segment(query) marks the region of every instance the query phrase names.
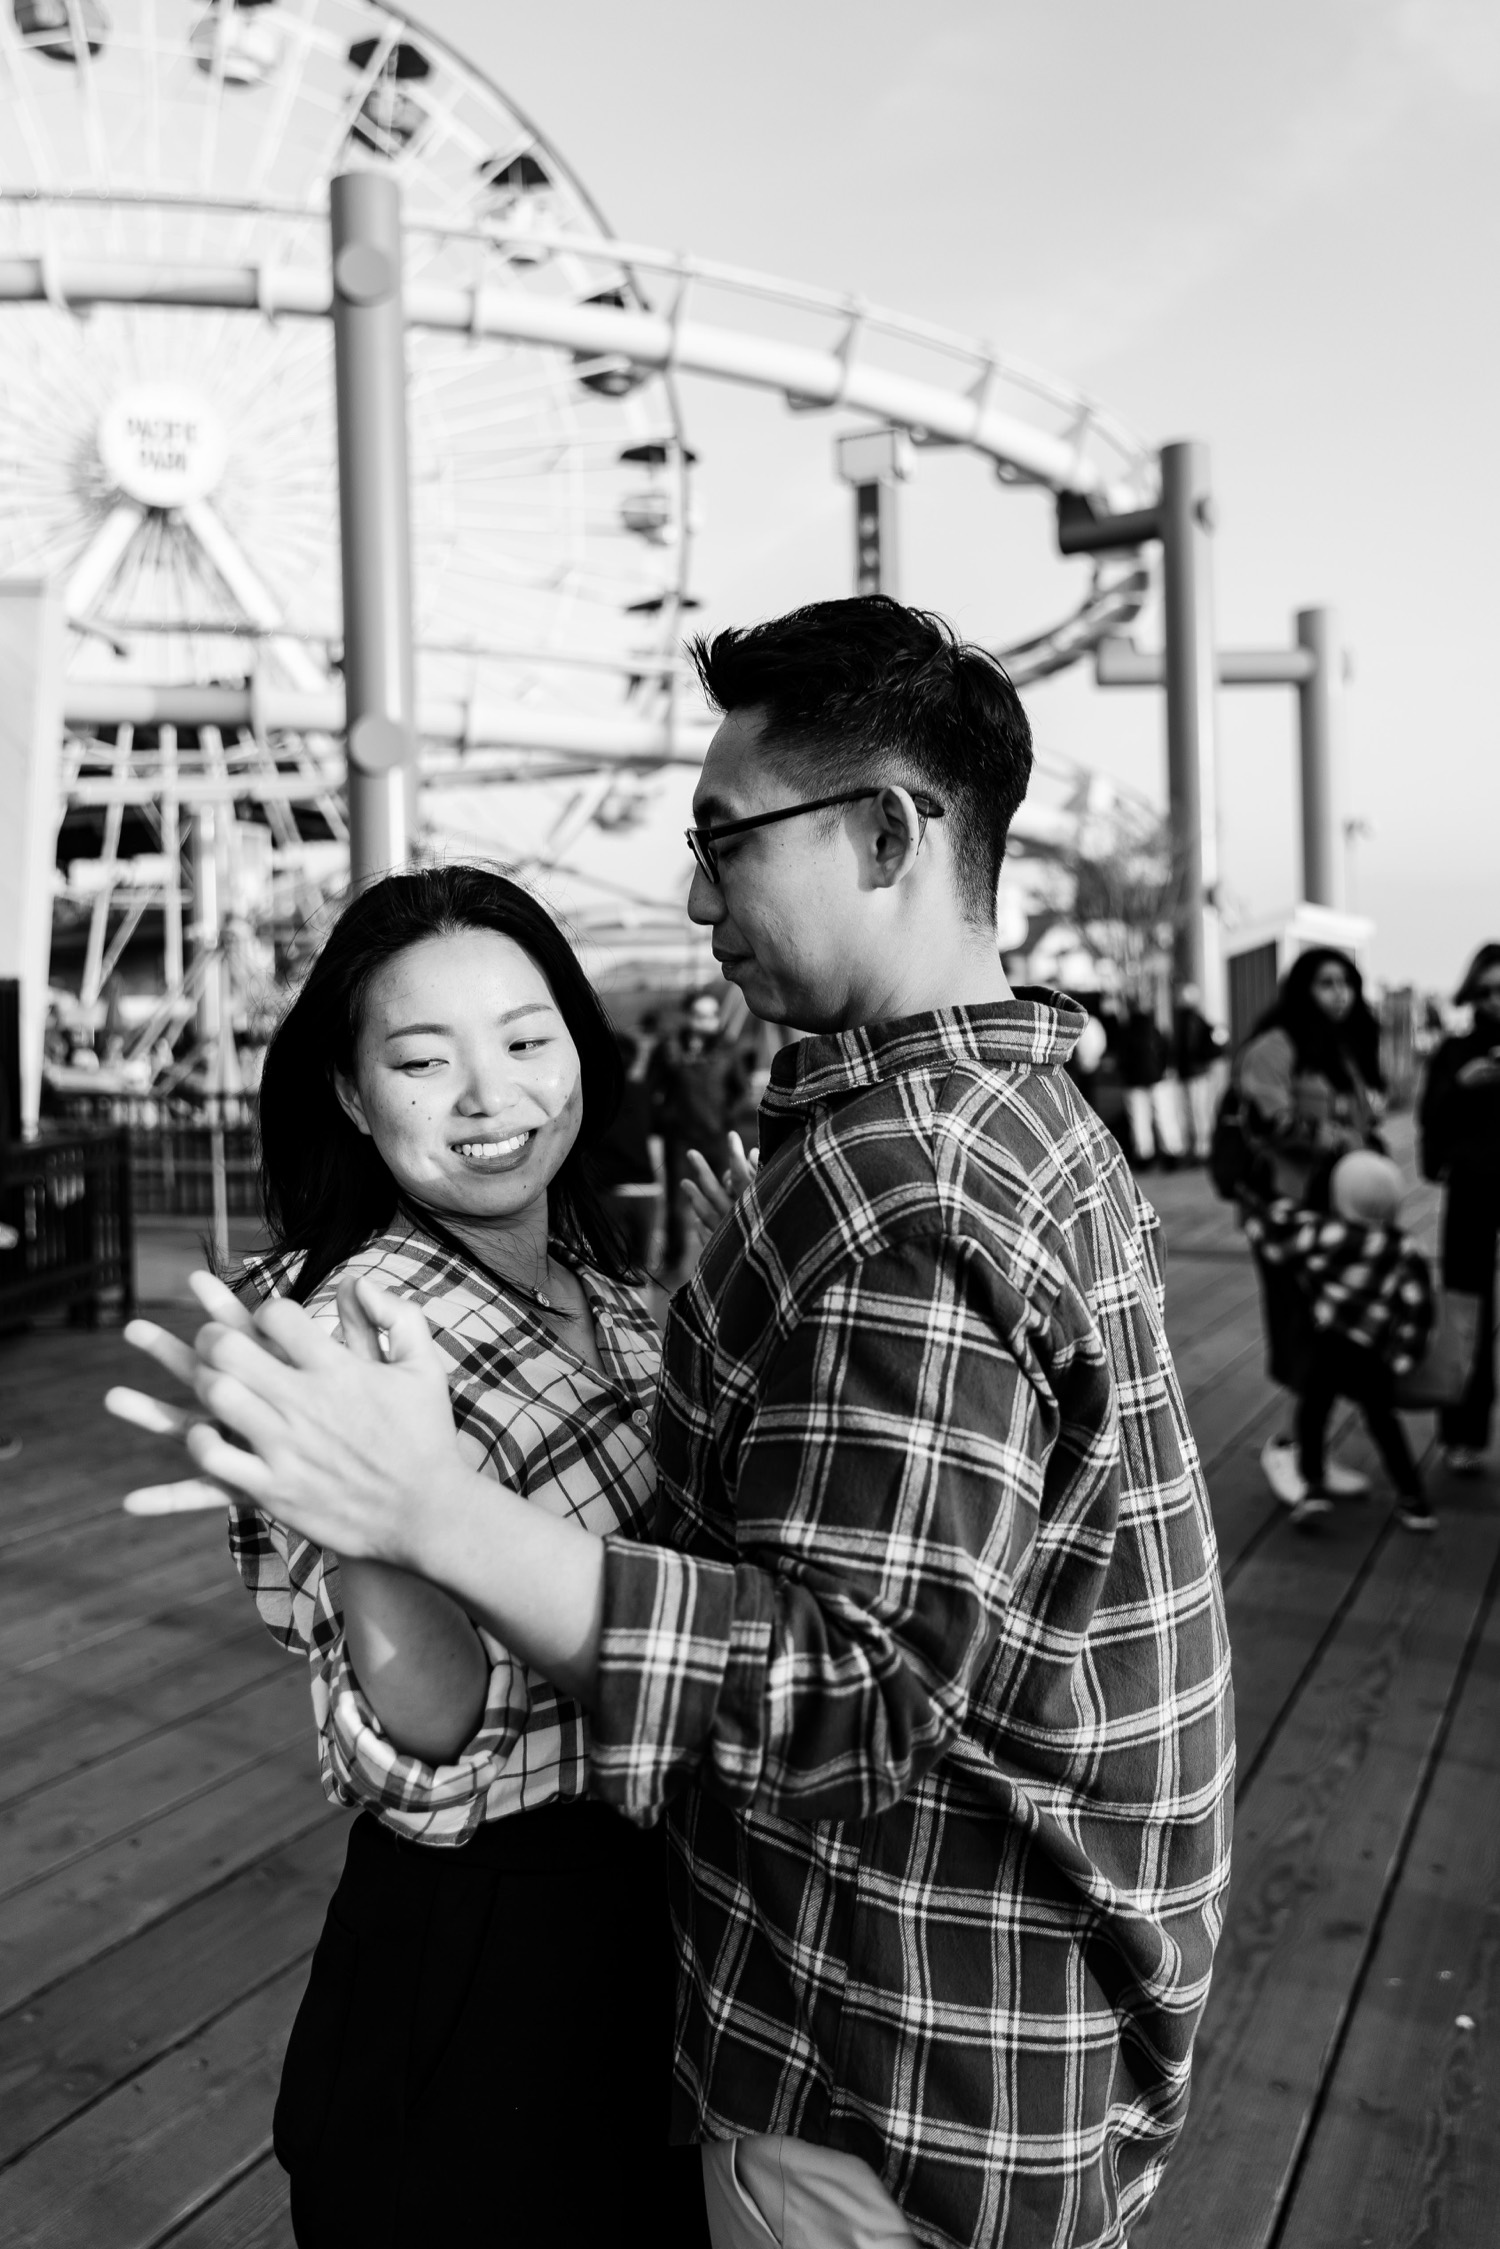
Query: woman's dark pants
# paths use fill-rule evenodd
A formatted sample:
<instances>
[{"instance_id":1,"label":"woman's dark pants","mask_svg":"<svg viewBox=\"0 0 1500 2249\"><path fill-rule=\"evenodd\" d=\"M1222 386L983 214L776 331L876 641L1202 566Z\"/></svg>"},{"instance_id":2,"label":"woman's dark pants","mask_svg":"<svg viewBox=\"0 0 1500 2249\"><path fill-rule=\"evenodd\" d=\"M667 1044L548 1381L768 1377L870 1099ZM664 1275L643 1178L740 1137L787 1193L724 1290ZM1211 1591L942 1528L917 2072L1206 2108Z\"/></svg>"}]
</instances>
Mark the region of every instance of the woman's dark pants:
<instances>
[{"instance_id":1,"label":"woman's dark pants","mask_svg":"<svg viewBox=\"0 0 1500 2249\"><path fill-rule=\"evenodd\" d=\"M1392 1402L1394 1381L1389 1369L1375 1352L1330 1332L1315 1331L1306 1351L1296 1422L1300 1470L1310 1490L1318 1491L1323 1484L1326 1427L1334 1404L1340 1396L1357 1403L1399 1497L1416 1499L1422 1494L1421 1478Z\"/></svg>"},{"instance_id":2,"label":"woman's dark pants","mask_svg":"<svg viewBox=\"0 0 1500 2249\"><path fill-rule=\"evenodd\" d=\"M403 2249L408 2245L473 2241L491 2249L590 2249L617 2238L652 2239L666 2249L707 2249L698 2150L667 2147L675 1970L666 1909L666 1845L662 1830L640 1831L594 1803L559 1805L489 1823L457 1849L400 1839L367 1813L357 1820L290 2040L273 2124L276 2155L290 2175L293 2226L300 2249Z\"/></svg>"},{"instance_id":3,"label":"woman's dark pants","mask_svg":"<svg viewBox=\"0 0 1500 2249\"><path fill-rule=\"evenodd\" d=\"M1488 1445L1495 1394L1495 1332L1497 1236L1500 1232L1500 1177L1491 1167L1457 1165L1449 1176L1444 1215L1442 1255L1444 1287L1480 1297L1480 1312L1476 1354L1469 1382L1461 1399L1440 1414L1440 1437L1446 1445L1483 1451Z\"/></svg>"}]
</instances>

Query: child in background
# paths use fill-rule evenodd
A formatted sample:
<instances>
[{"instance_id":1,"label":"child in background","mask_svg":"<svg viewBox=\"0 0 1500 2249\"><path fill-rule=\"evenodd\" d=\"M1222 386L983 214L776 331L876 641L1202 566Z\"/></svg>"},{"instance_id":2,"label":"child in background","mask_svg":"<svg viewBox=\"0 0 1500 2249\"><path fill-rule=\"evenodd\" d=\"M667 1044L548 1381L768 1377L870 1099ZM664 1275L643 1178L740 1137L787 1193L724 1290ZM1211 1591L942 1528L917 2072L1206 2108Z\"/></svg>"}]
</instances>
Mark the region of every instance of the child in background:
<instances>
[{"instance_id":1,"label":"child in background","mask_svg":"<svg viewBox=\"0 0 1500 2249\"><path fill-rule=\"evenodd\" d=\"M1343 1396L1358 1405L1398 1494L1397 1519L1410 1531L1430 1531L1437 1521L1394 1407L1395 1380L1420 1361L1433 1323L1432 1287L1425 1261L1406 1242L1396 1221L1403 1180L1394 1162L1368 1151L1346 1153L1309 1186L1307 1205L1299 1206L1281 1197L1247 1215L1246 1230L1268 1262L1289 1267L1308 1299L1313 1331L1296 1419L1299 1465L1307 1493L1292 1506L1293 1521L1306 1522L1332 1505L1324 1482L1326 1429L1335 1400Z\"/></svg>"}]
</instances>

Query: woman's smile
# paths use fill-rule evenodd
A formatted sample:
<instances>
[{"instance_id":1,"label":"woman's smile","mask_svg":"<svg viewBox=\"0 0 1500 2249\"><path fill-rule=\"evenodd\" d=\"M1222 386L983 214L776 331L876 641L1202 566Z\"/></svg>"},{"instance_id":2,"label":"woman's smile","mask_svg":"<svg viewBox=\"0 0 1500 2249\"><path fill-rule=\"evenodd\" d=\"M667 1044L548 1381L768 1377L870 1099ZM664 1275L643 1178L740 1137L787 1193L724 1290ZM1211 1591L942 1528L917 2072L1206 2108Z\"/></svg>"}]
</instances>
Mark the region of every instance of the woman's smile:
<instances>
[{"instance_id":1,"label":"woman's smile","mask_svg":"<svg viewBox=\"0 0 1500 2249\"><path fill-rule=\"evenodd\" d=\"M533 1127L502 1137L476 1136L454 1144L454 1151L468 1167L480 1171L514 1168L524 1161L536 1136L537 1128Z\"/></svg>"}]
</instances>

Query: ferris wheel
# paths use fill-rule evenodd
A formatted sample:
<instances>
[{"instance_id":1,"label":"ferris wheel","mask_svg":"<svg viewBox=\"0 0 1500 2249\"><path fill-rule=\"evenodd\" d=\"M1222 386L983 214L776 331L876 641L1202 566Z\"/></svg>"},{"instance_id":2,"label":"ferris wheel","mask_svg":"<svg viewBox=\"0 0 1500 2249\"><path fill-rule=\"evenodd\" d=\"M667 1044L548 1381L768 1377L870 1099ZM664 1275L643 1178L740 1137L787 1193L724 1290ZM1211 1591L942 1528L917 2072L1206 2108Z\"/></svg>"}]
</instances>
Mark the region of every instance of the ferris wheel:
<instances>
[{"instance_id":1,"label":"ferris wheel","mask_svg":"<svg viewBox=\"0 0 1500 2249\"><path fill-rule=\"evenodd\" d=\"M391 170L402 186L409 282L458 280L501 262L509 287L570 303L633 304L639 296L593 204L568 166L513 104L445 44L373 0L77 0L0 0L0 256L194 262L226 258L302 268L325 257L329 177L361 164ZM246 679L305 689L327 683L338 664L340 632L331 344L326 324L150 305L100 306L81 316L57 300L7 311L0 332L0 575L52 575L65 586L74 676L168 682ZM522 342L413 329L409 337L414 599L427 695L495 694L558 709L608 710L650 678L650 659L674 640L687 560L687 456L670 376Z\"/></svg>"}]
</instances>

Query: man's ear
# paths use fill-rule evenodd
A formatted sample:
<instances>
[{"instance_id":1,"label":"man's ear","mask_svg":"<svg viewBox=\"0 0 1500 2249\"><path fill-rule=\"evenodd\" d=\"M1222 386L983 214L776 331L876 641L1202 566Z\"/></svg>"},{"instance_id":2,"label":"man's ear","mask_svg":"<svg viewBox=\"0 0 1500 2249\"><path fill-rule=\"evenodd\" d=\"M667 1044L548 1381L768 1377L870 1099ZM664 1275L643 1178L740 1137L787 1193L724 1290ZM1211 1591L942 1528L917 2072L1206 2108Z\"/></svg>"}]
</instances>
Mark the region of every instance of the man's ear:
<instances>
[{"instance_id":1,"label":"man's ear","mask_svg":"<svg viewBox=\"0 0 1500 2249\"><path fill-rule=\"evenodd\" d=\"M891 783L869 805L871 828L871 870L873 887L893 887L911 872L921 847L925 824L908 789Z\"/></svg>"},{"instance_id":2,"label":"man's ear","mask_svg":"<svg viewBox=\"0 0 1500 2249\"><path fill-rule=\"evenodd\" d=\"M357 1086L351 1077L336 1068L331 1073L331 1080L336 1097L344 1111L359 1131L367 1136L371 1136L371 1128Z\"/></svg>"}]
</instances>

